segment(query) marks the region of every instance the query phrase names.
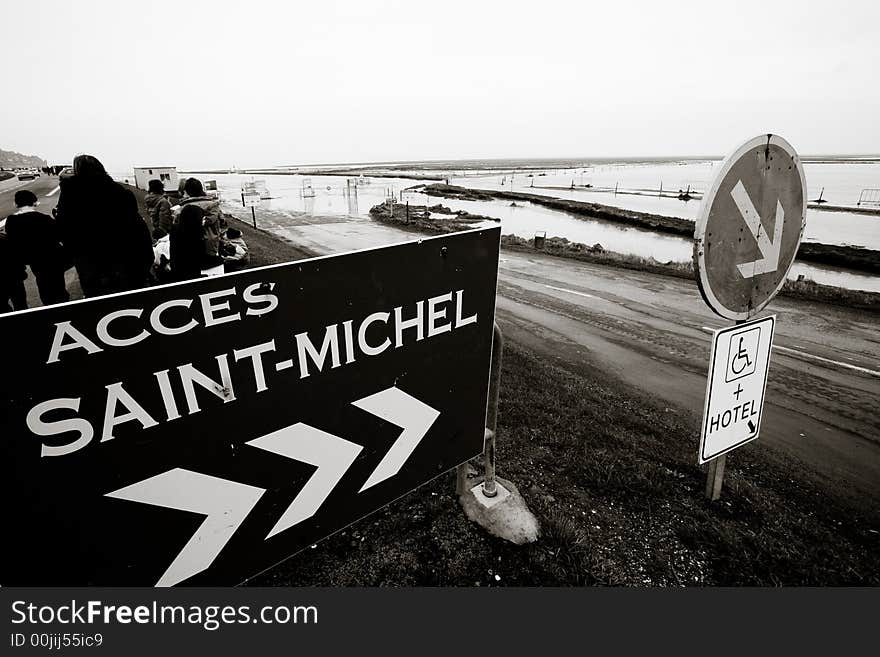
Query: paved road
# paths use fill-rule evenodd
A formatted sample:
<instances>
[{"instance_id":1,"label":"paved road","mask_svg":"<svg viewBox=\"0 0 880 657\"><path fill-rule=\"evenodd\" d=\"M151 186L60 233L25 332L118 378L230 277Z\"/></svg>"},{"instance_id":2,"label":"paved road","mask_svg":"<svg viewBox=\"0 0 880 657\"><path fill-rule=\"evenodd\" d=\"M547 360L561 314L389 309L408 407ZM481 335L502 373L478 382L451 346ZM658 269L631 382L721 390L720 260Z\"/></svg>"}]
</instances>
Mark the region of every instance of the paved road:
<instances>
[{"instance_id":1,"label":"paved road","mask_svg":"<svg viewBox=\"0 0 880 657\"><path fill-rule=\"evenodd\" d=\"M550 359L560 359L579 368L599 368L693 416L694 426L698 426L703 407L711 330L729 324L709 312L692 281L551 258L543 255L503 251L499 266L498 316L506 333ZM825 484L876 506L880 498L880 419L877 402L880 397L880 320L842 307L778 298L768 307L778 318L762 434L757 450L770 446L803 461ZM359 219L322 218L263 213L260 226L321 253L334 253L413 239L415 235Z\"/></svg>"},{"instance_id":2,"label":"paved road","mask_svg":"<svg viewBox=\"0 0 880 657\"><path fill-rule=\"evenodd\" d=\"M500 265L498 313L510 335L552 358L560 356L612 372L625 381L679 408L690 409L698 421L701 416L706 383L711 330L728 324L707 311L693 282L504 251ZM777 298L768 310L778 315L761 441L805 461L832 485L849 487L853 498L865 495L880 501L880 418L877 413L877 401L880 397L880 321L843 308Z\"/></svg>"},{"instance_id":3,"label":"paved road","mask_svg":"<svg viewBox=\"0 0 880 657\"><path fill-rule=\"evenodd\" d=\"M58 197L58 177L43 175L32 181L18 181L17 179L0 181L0 220L4 219L17 210L14 201L14 193L20 189L29 189L37 195L39 202L38 210L51 216L51 210L57 205ZM81 289L74 269L69 269L65 277L68 291L74 300L82 297ZM28 295L28 305L32 307L41 305L38 294L34 277L30 272L25 284Z\"/></svg>"}]
</instances>

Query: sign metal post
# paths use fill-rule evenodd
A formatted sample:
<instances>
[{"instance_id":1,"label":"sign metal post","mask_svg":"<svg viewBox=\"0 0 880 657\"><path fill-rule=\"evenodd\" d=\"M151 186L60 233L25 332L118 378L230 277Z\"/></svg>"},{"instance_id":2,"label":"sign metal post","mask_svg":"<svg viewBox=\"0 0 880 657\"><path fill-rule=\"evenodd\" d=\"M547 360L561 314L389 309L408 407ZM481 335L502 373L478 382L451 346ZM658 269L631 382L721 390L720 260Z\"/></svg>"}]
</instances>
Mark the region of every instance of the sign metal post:
<instances>
[{"instance_id":1,"label":"sign metal post","mask_svg":"<svg viewBox=\"0 0 880 657\"><path fill-rule=\"evenodd\" d=\"M713 501L720 498L727 452L758 436L775 321L772 317L749 323L775 296L783 286L794 260L805 229L807 203L805 176L800 158L788 142L776 134L764 134L747 141L726 158L709 191L704 197L695 229L693 261L700 292L705 302L716 314L736 322L735 326L718 331L714 334L698 463L709 463L705 496ZM719 353L738 336L736 369L749 359L751 370L731 380L730 362L717 360L731 358L729 352ZM729 387L732 380L738 380L736 388Z\"/></svg>"},{"instance_id":2,"label":"sign metal post","mask_svg":"<svg viewBox=\"0 0 880 657\"><path fill-rule=\"evenodd\" d=\"M251 208L252 214L253 227L256 229L257 227L255 215L255 207L261 203L261 195L257 192L248 192L242 194L243 206Z\"/></svg>"}]
</instances>

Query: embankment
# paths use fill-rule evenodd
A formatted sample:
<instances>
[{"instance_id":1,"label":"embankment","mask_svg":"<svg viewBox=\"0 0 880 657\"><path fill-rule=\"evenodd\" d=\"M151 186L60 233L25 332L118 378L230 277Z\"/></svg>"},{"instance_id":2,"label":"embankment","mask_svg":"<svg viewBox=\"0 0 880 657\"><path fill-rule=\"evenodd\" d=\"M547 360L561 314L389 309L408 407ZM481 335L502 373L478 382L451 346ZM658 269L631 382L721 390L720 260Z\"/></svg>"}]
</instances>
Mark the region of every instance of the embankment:
<instances>
[{"instance_id":1,"label":"embankment","mask_svg":"<svg viewBox=\"0 0 880 657\"><path fill-rule=\"evenodd\" d=\"M654 259L608 251L598 244L592 246L570 241L561 237L548 237L540 249L543 253L557 257L693 280L694 271L692 262L659 262ZM411 231L432 234L455 232L472 228L474 224L486 221L499 221L498 219L459 211L454 212L446 206L409 206L409 215L404 204L393 204L393 214L386 202L371 208L370 214L375 220ZM880 294L825 285L808 280L800 281L788 280L784 285L780 293L786 296L850 307L872 312L880 312ZM514 235L504 235L501 242L502 248L524 252L536 252L535 241ZM826 245L804 244L808 248L828 249L828 253L834 253L835 248Z\"/></svg>"},{"instance_id":2,"label":"embankment","mask_svg":"<svg viewBox=\"0 0 880 657\"><path fill-rule=\"evenodd\" d=\"M423 193L433 196L455 199L479 201L488 201L497 199L519 201L526 201L578 217L606 220L667 234L693 237L694 223L684 219L621 209L601 204L563 199L521 192L478 190L450 185L434 184L427 185L422 189Z\"/></svg>"},{"instance_id":3,"label":"embankment","mask_svg":"<svg viewBox=\"0 0 880 657\"><path fill-rule=\"evenodd\" d=\"M428 195L445 198L478 201L489 201L499 199L524 201L566 213L577 218L604 220L661 233L693 238L694 222L684 219L621 209L601 204L548 197L529 193L487 190L478 190L450 185L434 184L425 186L419 190ZM851 269L880 276L880 251L849 246L842 246L808 242L802 242L797 254L797 261Z\"/></svg>"},{"instance_id":4,"label":"embankment","mask_svg":"<svg viewBox=\"0 0 880 657\"><path fill-rule=\"evenodd\" d=\"M590 246L570 241L564 238L553 237L545 240L543 247L538 250L553 256L628 269L693 280L695 275L692 262L659 262L652 259L606 251L599 245ZM779 293L784 296L844 306L873 313L880 313L880 294L820 284L810 280L797 281L788 279ZM528 240L514 235L504 235L501 240L502 248L523 252L537 252L533 239Z\"/></svg>"},{"instance_id":5,"label":"embankment","mask_svg":"<svg viewBox=\"0 0 880 657\"><path fill-rule=\"evenodd\" d=\"M436 234L456 232L473 228L478 224L486 221L501 222L498 219L481 215L472 214L465 211L454 211L447 207L439 204L433 206L415 205L396 203L380 203L369 210L371 218L386 224L416 232Z\"/></svg>"}]
</instances>

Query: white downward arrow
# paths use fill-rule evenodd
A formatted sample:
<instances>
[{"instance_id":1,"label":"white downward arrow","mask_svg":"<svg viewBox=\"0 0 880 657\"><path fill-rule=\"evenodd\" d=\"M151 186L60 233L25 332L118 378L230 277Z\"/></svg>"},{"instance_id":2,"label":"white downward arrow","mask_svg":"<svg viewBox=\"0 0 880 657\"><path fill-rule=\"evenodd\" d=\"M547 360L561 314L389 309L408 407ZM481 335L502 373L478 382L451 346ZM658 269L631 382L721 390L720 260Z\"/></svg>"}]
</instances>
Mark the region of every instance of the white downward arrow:
<instances>
[{"instance_id":1,"label":"white downward arrow","mask_svg":"<svg viewBox=\"0 0 880 657\"><path fill-rule=\"evenodd\" d=\"M252 446L315 466L317 469L306 483L266 537L267 539L313 516L330 494L363 448L358 445L303 423L297 423L246 443Z\"/></svg>"},{"instance_id":2,"label":"white downward arrow","mask_svg":"<svg viewBox=\"0 0 880 657\"><path fill-rule=\"evenodd\" d=\"M265 489L255 487L183 469L177 468L106 494L109 497L174 509L204 514L206 518L158 581L156 586L172 586L208 568L259 500Z\"/></svg>"},{"instance_id":3,"label":"white downward arrow","mask_svg":"<svg viewBox=\"0 0 880 657\"><path fill-rule=\"evenodd\" d=\"M359 493L397 474L430 428L440 413L436 410L395 387L391 387L385 390L351 403L362 409L404 429L400 435L362 487Z\"/></svg>"},{"instance_id":4,"label":"white downward arrow","mask_svg":"<svg viewBox=\"0 0 880 657\"><path fill-rule=\"evenodd\" d=\"M758 275L775 271L778 267L781 244L781 238L785 215L779 199L777 203L773 239L770 240L762 224L761 219L741 181L739 181L730 193L749 230L756 240L763 259L737 265L743 278L750 278Z\"/></svg>"}]
</instances>

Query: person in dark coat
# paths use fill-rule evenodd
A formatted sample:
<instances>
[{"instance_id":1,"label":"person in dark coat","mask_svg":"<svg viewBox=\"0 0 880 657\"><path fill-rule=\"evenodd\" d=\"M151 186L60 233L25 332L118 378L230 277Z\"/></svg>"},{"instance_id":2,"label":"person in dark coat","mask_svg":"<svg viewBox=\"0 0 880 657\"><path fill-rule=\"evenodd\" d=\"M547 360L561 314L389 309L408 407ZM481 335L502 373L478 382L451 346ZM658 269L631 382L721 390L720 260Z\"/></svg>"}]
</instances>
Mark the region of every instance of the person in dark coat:
<instances>
[{"instance_id":1,"label":"person in dark coat","mask_svg":"<svg viewBox=\"0 0 880 657\"><path fill-rule=\"evenodd\" d=\"M4 230L0 230L0 314L27 308L27 296L23 281L27 278L27 274L24 263L19 258L11 244L9 239Z\"/></svg>"},{"instance_id":2,"label":"person in dark coat","mask_svg":"<svg viewBox=\"0 0 880 657\"><path fill-rule=\"evenodd\" d=\"M220 236L227 229L227 222L220 209L220 203L219 199L211 197L206 194L201 181L195 178L187 178L184 184L184 190L185 194L179 205L180 210L188 205L196 205L204 211L203 229L205 250L206 255L211 257L219 255Z\"/></svg>"},{"instance_id":3,"label":"person in dark coat","mask_svg":"<svg viewBox=\"0 0 880 657\"><path fill-rule=\"evenodd\" d=\"M85 296L90 297L141 288L147 285L154 257L149 229L138 211L138 204L132 192L112 180L100 162L91 155L79 155L74 159L73 176L60 181L61 190L56 215L63 244L71 255Z\"/></svg>"},{"instance_id":4,"label":"person in dark coat","mask_svg":"<svg viewBox=\"0 0 880 657\"><path fill-rule=\"evenodd\" d=\"M60 242L55 219L36 210L38 199L31 190L18 190L14 198L18 211L6 220L6 231L10 244L22 262L29 265L35 277L41 301L45 305L67 302L70 298L65 285L65 271L70 267L65 251Z\"/></svg>"},{"instance_id":5,"label":"person in dark coat","mask_svg":"<svg viewBox=\"0 0 880 657\"><path fill-rule=\"evenodd\" d=\"M172 226L170 240L170 263L172 278L177 281L188 280L201 277L203 269L207 269L223 263L222 258L216 255L210 256L206 254L204 230L204 225L206 214L203 208L198 205L190 204L181 208L180 214L177 222Z\"/></svg>"},{"instance_id":6,"label":"person in dark coat","mask_svg":"<svg viewBox=\"0 0 880 657\"><path fill-rule=\"evenodd\" d=\"M148 193L145 198L145 205L149 214L152 226L152 236L154 241L158 240L170 233L172 222L172 216L171 205L164 193L164 185L160 180L154 179L148 182Z\"/></svg>"}]
</instances>

